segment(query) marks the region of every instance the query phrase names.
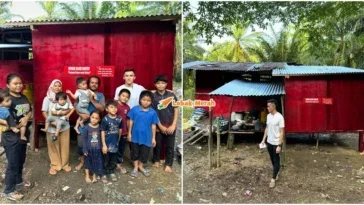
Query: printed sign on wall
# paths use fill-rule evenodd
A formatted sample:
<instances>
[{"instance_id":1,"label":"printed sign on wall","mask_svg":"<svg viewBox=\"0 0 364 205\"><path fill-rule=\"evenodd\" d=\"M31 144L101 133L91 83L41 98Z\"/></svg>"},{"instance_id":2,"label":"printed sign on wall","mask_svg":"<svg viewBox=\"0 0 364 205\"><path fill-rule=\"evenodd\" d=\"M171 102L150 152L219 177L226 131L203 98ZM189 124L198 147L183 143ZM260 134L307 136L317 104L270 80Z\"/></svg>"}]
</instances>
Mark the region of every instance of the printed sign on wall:
<instances>
[{"instance_id":1,"label":"printed sign on wall","mask_svg":"<svg viewBox=\"0 0 364 205\"><path fill-rule=\"evenodd\" d=\"M304 98L304 103L309 104L320 104L321 103L321 99L319 98Z\"/></svg>"},{"instance_id":2,"label":"printed sign on wall","mask_svg":"<svg viewBox=\"0 0 364 205\"><path fill-rule=\"evenodd\" d=\"M326 104L331 105L333 104L333 99L331 98L322 98L322 104Z\"/></svg>"},{"instance_id":3,"label":"printed sign on wall","mask_svg":"<svg viewBox=\"0 0 364 205\"><path fill-rule=\"evenodd\" d=\"M65 66L64 69L65 73L69 75L90 75L92 74L92 70L90 66Z\"/></svg>"},{"instance_id":4,"label":"printed sign on wall","mask_svg":"<svg viewBox=\"0 0 364 205\"><path fill-rule=\"evenodd\" d=\"M100 76L101 77L114 77L115 70L115 66L97 66L96 69L96 75Z\"/></svg>"}]
</instances>

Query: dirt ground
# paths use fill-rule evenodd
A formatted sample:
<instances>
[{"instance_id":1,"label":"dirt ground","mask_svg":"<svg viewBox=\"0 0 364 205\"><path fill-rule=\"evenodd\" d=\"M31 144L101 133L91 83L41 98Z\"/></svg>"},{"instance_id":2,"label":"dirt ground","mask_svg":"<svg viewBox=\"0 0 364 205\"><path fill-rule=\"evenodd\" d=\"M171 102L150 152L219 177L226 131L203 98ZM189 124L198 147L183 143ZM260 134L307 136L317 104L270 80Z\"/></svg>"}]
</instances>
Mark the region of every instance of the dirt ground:
<instances>
[{"instance_id":1,"label":"dirt ground","mask_svg":"<svg viewBox=\"0 0 364 205\"><path fill-rule=\"evenodd\" d=\"M268 187L272 173L272 168L267 151L257 149L262 136L252 136L236 137L234 149L230 151L226 149L226 137L222 137L221 156L221 167L209 170L207 157L208 149L206 140L201 140L198 144L184 146L184 203L310 203L364 203L364 156L359 155L358 151L350 146L350 142L356 142L358 134L351 134L343 136L327 137L320 137L320 144L319 149L315 149L316 140L300 135L287 135L287 157L286 166L280 172L276 187L272 189ZM251 197L246 194L247 190L252 192ZM216 151L216 142L214 146Z\"/></svg>"},{"instance_id":2,"label":"dirt ground","mask_svg":"<svg viewBox=\"0 0 364 205\"><path fill-rule=\"evenodd\" d=\"M21 203L34 203L45 204L56 203L60 204L81 203L114 203L118 204L123 203L128 203L147 204L151 203L162 204L180 204L182 200L181 195L181 166L177 161L175 156L173 167L174 173L165 173L162 167L158 168L151 167L152 163L149 161L147 167L153 174L147 179L140 172L138 178L133 178L129 176L132 166L129 155L130 151L127 147L125 151L124 165L129 173L125 175L117 174L118 178L118 182L105 185L100 181L94 184L88 185L84 179L84 170L80 171L75 171L75 166L79 163L76 151L77 142L74 133L71 136L71 145L70 164L74 170L70 173L60 172L53 176L48 174L50 161L48 156L45 138L41 136L39 152L28 151L24 172L25 178L35 183L35 187L24 194L25 196ZM0 192L2 193L4 189L5 183L3 179L7 161L4 154L0 158ZM176 134L176 145L181 144L181 123L178 123ZM14 203L6 199L0 197L0 204L9 203ZM70 187L66 191L62 191L66 186ZM175 92L179 89L178 85Z\"/></svg>"}]
</instances>

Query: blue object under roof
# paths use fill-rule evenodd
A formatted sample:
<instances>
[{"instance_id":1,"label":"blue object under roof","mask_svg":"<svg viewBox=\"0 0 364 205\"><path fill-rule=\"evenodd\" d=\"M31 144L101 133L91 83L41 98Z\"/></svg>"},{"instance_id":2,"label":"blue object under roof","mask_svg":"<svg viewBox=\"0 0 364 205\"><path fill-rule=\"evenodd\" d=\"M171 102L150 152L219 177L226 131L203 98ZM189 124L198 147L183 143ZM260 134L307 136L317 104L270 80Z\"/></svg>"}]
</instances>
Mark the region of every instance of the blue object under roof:
<instances>
[{"instance_id":1,"label":"blue object under roof","mask_svg":"<svg viewBox=\"0 0 364 205\"><path fill-rule=\"evenodd\" d=\"M285 95L285 92L283 82L251 82L236 79L228 83L209 93L211 95L220 95L241 96L264 96L281 95Z\"/></svg>"},{"instance_id":2,"label":"blue object under roof","mask_svg":"<svg viewBox=\"0 0 364 205\"><path fill-rule=\"evenodd\" d=\"M353 74L360 73L364 74L364 70L360 69L351 68L339 66L291 66L287 65L283 67L285 68L275 69L274 68L272 75L275 76L288 76L286 75L295 76L316 75L326 75L345 74Z\"/></svg>"}]
</instances>

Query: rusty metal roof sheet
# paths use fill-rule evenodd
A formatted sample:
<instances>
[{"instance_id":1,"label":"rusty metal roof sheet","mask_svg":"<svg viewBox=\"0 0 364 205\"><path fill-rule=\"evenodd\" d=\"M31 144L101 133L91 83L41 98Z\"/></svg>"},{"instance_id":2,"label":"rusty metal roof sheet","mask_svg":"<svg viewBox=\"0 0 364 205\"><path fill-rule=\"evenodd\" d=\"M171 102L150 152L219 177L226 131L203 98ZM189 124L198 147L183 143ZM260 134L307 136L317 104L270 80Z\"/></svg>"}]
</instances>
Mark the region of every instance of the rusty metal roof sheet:
<instances>
[{"instance_id":1,"label":"rusty metal roof sheet","mask_svg":"<svg viewBox=\"0 0 364 205\"><path fill-rule=\"evenodd\" d=\"M278 81L270 82L252 82L235 79L235 80L231 81L208 94L213 95L220 95L241 96L264 96L281 95L285 95L285 92L283 82Z\"/></svg>"},{"instance_id":2,"label":"rusty metal roof sheet","mask_svg":"<svg viewBox=\"0 0 364 205\"><path fill-rule=\"evenodd\" d=\"M287 65L283 67L285 68L277 69L273 70L272 76L286 76L288 75L291 76L297 76L318 75L326 75L347 74L364 74L364 70L346 67L338 66L289 66Z\"/></svg>"},{"instance_id":3,"label":"rusty metal roof sheet","mask_svg":"<svg viewBox=\"0 0 364 205\"><path fill-rule=\"evenodd\" d=\"M204 70L208 71L210 70L231 71L243 71L247 72L262 71L269 71L273 70L277 68L283 68L286 64L287 63L277 62L252 63L251 62L247 63L227 62L218 62L198 61L194 61L196 62L191 62L183 64L183 68L185 69L198 70Z\"/></svg>"},{"instance_id":4,"label":"rusty metal roof sheet","mask_svg":"<svg viewBox=\"0 0 364 205\"><path fill-rule=\"evenodd\" d=\"M38 20L16 21L8 21L3 24L6 26L20 26L41 25L46 25L67 24L76 24L85 23L89 24L96 23L103 23L120 22L141 21L173 21L180 20L181 18L181 14L175 13L177 14L154 15L136 16L130 16L114 18L105 18L101 19L97 18L93 19L64 19L42 20Z\"/></svg>"}]
</instances>

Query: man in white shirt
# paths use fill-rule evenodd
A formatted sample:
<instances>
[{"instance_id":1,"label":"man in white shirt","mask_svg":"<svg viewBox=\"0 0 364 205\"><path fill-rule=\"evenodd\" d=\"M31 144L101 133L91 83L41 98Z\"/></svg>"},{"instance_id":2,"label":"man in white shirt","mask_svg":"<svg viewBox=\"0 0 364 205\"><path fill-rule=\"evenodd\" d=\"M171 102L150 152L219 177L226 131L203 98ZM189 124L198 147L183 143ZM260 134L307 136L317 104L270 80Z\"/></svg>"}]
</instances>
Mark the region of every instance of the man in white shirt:
<instances>
[{"instance_id":1,"label":"man in white shirt","mask_svg":"<svg viewBox=\"0 0 364 205\"><path fill-rule=\"evenodd\" d=\"M269 185L270 189L271 188L275 187L275 182L278 178L278 174L280 169L280 157L281 147L283 142L284 136L284 130L285 124L283 116L276 110L278 102L274 99L270 99L272 100L268 100L267 107L269 113L267 117L267 126L265 130L264 136L262 141L261 144L265 143L265 141L268 135L267 143L267 147L273 167L273 176Z\"/></svg>"},{"instance_id":2,"label":"man in white shirt","mask_svg":"<svg viewBox=\"0 0 364 205\"><path fill-rule=\"evenodd\" d=\"M127 103L131 109L135 106L139 105L139 97L142 91L147 89L142 86L135 83L134 82L135 78L136 78L134 69L130 68L129 68L125 70L124 73L123 79L125 80L125 84L120 86L116 88L114 100L119 100L119 92L124 88L129 90L131 94L131 95Z\"/></svg>"}]
</instances>

